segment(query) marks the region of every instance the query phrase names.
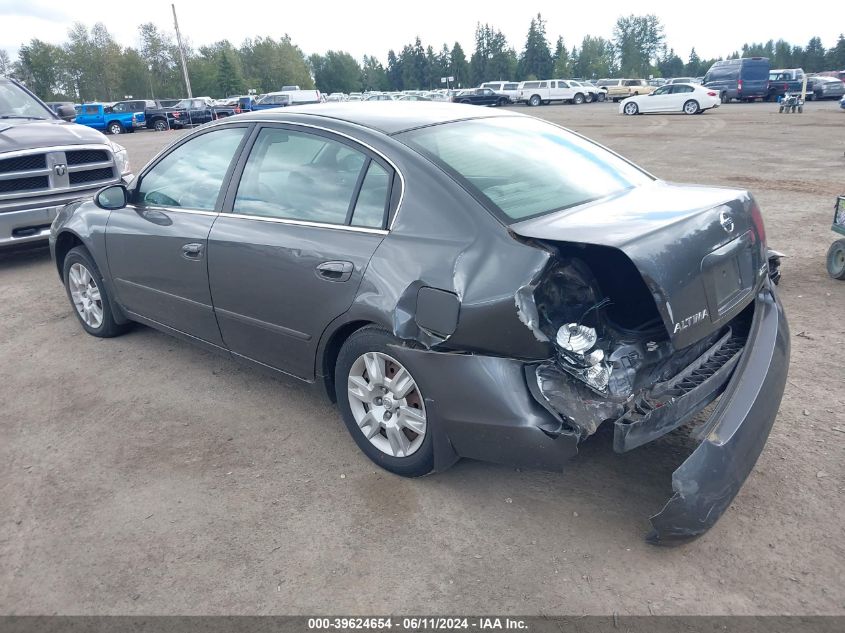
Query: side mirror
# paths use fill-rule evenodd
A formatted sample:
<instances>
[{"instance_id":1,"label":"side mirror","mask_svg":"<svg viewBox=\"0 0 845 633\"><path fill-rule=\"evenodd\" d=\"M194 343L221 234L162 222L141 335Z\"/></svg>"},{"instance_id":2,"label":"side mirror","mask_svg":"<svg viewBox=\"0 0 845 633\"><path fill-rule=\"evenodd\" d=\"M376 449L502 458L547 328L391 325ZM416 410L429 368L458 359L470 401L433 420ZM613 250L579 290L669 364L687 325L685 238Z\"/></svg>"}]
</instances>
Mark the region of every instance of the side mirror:
<instances>
[{"instance_id":1,"label":"side mirror","mask_svg":"<svg viewBox=\"0 0 845 633\"><path fill-rule=\"evenodd\" d=\"M129 196L127 188L122 183L105 187L97 192L94 197L94 203L99 207L106 210L117 210L123 208L128 204Z\"/></svg>"},{"instance_id":2,"label":"side mirror","mask_svg":"<svg viewBox=\"0 0 845 633\"><path fill-rule=\"evenodd\" d=\"M62 119L66 121L72 121L76 118L77 114L74 106L70 105L62 105L57 108L57 115Z\"/></svg>"}]
</instances>

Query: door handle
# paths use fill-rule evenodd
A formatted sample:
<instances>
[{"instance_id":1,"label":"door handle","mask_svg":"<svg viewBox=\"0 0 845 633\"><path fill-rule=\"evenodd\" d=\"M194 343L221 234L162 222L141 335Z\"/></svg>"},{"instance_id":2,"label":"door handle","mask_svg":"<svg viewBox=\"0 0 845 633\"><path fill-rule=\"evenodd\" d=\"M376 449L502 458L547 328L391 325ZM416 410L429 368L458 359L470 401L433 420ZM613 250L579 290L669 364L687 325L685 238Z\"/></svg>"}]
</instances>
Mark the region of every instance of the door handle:
<instances>
[{"instance_id":1,"label":"door handle","mask_svg":"<svg viewBox=\"0 0 845 633\"><path fill-rule=\"evenodd\" d=\"M184 258L191 260L197 260L201 258L203 250L203 245L199 243L190 243L182 246L182 254Z\"/></svg>"},{"instance_id":2,"label":"door handle","mask_svg":"<svg viewBox=\"0 0 845 633\"><path fill-rule=\"evenodd\" d=\"M344 282L350 279L354 268L353 263L346 261L329 261L319 264L316 268L316 272L319 277L326 280L338 282Z\"/></svg>"}]
</instances>

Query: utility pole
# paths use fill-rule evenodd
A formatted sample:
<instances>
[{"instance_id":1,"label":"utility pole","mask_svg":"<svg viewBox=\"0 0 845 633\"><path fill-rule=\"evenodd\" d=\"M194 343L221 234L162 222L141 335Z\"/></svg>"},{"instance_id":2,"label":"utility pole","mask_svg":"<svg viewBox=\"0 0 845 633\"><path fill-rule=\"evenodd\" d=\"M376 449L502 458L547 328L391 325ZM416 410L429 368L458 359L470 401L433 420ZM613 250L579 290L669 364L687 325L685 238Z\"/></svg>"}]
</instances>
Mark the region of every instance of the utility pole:
<instances>
[{"instance_id":1,"label":"utility pole","mask_svg":"<svg viewBox=\"0 0 845 633\"><path fill-rule=\"evenodd\" d=\"M192 98L192 91L188 73L185 55L177 19L175 7L175 3L171 5L174 19L174 23L180 55L182 68L187 91L188 98Z\"/></svg>"}]
</instances>

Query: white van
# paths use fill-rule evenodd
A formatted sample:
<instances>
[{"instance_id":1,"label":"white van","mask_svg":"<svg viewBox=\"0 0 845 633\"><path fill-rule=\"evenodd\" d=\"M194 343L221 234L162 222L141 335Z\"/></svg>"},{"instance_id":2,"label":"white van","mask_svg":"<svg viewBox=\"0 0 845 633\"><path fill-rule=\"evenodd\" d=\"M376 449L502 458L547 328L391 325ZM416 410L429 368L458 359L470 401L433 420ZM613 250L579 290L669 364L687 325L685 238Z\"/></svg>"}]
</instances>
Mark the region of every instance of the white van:
<instances>
[{"instance_id":1,"label":"white van","mask_svg":"<svg viewBox=\"0 0 845 633\"><path fill-rule=\"evenodd\" d=\"M517 101L531 106L546 105L554 101L578 103L584 103L586 99L586 91L580 86L567 80L541 80L537 81L525 81L520 83L518 91Z\"/></svg>"}]
</instances>

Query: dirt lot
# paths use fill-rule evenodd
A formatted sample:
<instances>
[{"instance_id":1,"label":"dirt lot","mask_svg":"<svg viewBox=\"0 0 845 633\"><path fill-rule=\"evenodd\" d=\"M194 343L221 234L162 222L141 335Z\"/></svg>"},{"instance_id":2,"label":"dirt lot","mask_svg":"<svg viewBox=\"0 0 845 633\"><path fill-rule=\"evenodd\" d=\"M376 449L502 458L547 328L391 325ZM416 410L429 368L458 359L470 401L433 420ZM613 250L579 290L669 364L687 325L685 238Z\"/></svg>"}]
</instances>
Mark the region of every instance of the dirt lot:
<instances>
[{"instance_id":1,"label":"dirt lot","mask_svg":"<svg viewBox=\"0 0 845 633\"><path fill-rule=\"evenodd\" d=\"M763 208L771 246L786 253L781 291L793 333L790 378L777 422L760 460L730 510L704 538L677 549L657 549L643 542L648 518L668 496L670 472L685 458L685 441L677 434L622 456L614 455L607 432L592 437L564 474L525 471L465 460L446 473L409 482L375 469L349 438L335 410L304 386L277 380L139 326L121 339L97 340L81 332L45 250L0 255L0 499L0 613L79 613L416 613L625 614L845 614L845 518L843 463L845 440L845 284L828 279L824 267L834 195L845 189L845 114L833 103L809 103L803 115L778 115L773 104L731 104L700 116L618 116L612 104L537 108L530 112L564 124L613 148L664 179L751 188ZM177 132L122 136L136 169Z\"/></svg>"}]
</instances>

